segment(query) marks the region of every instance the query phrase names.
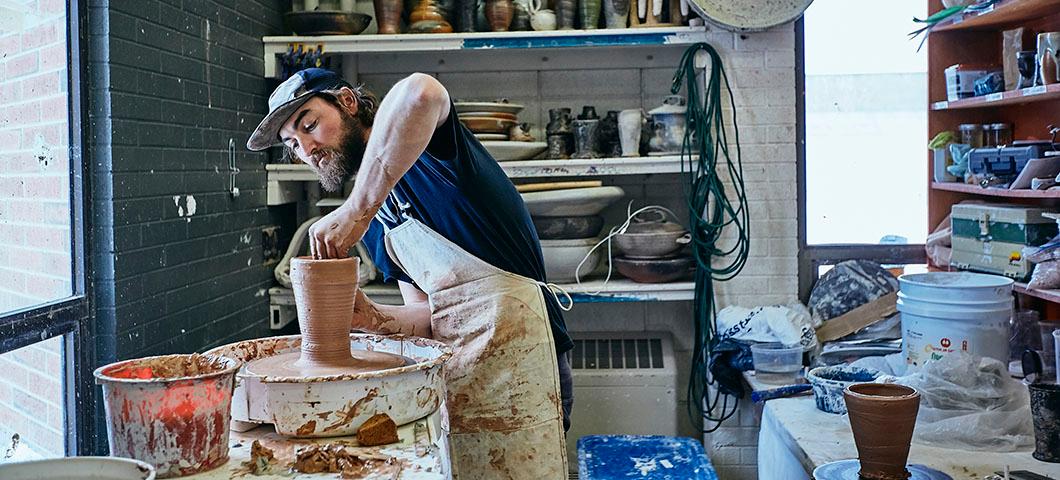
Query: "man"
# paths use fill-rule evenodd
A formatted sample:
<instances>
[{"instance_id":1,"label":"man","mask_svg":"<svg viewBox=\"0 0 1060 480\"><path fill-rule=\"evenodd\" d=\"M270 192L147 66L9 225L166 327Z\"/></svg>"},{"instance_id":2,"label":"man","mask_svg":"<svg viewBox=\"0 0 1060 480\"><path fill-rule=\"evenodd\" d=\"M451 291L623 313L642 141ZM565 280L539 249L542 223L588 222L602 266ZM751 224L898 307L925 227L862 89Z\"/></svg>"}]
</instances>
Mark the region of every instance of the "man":
<instances>
[{"instance_id":1,"label":"man","mask_svg":"<svg viewBox=\"0 0 1060 480\"><path fill-rule=\"evenodd\" d=\"M568 428L572 402L570 368L564 353L574 345L566 332L558 297L546 286L539 240L522 199L494 159L459 121L447 89L431 76L416 73L396 83L381 103L362 87L353 87L334 73L321 69L308 69L297 73L278 87L269 98L270 111L247 142L250 149L260 150L281 142L289 152L315 170L324 189L337 191L356 174L353 191L343 205L314 223L309 232L311 253L318 259L342 258L362 238L386 278L398 280L404 306L377 305L360 292L356 302L352 328L379 333L398 333L437 338L455 348L447 369L449 420L453 435L454 472L471 476L513 474L520 478L552 478L561 472L542 465L540 456L528 465L502 465L494 451L473 452L497 438L484 441L483 432L503 432L512 448L554 454L557 432L540 419L549 418L548 398L556 405L554 384L559 383L563 430ZM525 454L514 450L510 459ZM563 431L557 433L562 449ZM548 357L540 356L547 345Z\"/></svg>"}]
</instances>

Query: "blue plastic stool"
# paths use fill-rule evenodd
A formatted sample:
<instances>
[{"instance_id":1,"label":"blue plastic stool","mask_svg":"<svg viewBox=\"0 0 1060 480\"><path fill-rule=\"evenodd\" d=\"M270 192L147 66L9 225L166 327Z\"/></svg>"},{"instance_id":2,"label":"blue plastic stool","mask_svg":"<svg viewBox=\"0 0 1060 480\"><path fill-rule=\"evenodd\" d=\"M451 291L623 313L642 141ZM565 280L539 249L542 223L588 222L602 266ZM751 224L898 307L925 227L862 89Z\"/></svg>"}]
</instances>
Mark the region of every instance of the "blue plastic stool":
<instances>
[{"instance_id":1,"label":"blue plastic stool","mask_svg":"<svg viewBox=\"0 0 1060 480\"><path fill-rule=\"evenodd\" d=\"M590 435L581 437L578 442L579 480L641 479L646 480L717 480L717 476L701 444L694 439L683 437L615 435Z\"/></svg>"}]
</instances>

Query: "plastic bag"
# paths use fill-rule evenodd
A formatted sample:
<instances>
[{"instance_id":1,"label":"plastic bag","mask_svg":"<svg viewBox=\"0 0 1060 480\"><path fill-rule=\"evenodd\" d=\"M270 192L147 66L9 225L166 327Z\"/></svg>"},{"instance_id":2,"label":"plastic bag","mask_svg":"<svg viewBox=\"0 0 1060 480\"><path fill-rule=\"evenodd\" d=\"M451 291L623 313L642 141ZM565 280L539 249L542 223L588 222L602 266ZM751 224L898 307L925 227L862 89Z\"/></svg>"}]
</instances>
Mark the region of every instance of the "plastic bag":
<instances>
[{"instance_id":1,"label":"plastic bag","mask_svg":"<svg viewBox=\"0 0 1060 480\"><path fill-rule=\"evenodd\" d=\"M1060 288L1060 261L1048 261L1036 264L1029 282L1028 287L1036 289L1053 289Z\"/></svg>"},{"instance_id":2,"label":"plastic bag","mask_svg":"<svg viewBox=\"0 0 1060 480\"><path fill-rule=\"evenodd\" d=\"M893 382L916 388L922 396L914 434L914 442L947 448L994 451L1012 451L1033 445L1034 440L1027 387L1010 376L1004 363L992 358L978 357L962 352L955 352L908 372L905 376L893 378ZM885 382L892 379L880 378Z\"/></svg>"},{"instance_id":3,"label":"plastic bag","mask_svg":"<svg viewBox=\"0 0 1060 480\"><path fill-rule=\"evenodd\" d=\"M809 310L802 304L794 303L787 306L767 306L751 308L729 306L720 311L717 316L718 340L739 340L747 342L780 342L786 345L800 344L807 350L817 347L817 340Z\"/></svg>"}]
</instances>

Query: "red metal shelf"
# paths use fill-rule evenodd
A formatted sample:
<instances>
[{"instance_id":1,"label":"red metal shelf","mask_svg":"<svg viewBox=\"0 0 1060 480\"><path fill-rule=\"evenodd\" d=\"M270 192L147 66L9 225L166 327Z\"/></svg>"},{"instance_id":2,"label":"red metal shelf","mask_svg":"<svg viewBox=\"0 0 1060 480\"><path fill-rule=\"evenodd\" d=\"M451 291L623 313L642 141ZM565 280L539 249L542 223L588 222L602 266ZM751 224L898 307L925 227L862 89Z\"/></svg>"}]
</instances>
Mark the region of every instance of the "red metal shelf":
<instances>
[{"instance_id":1,"label":"red metal shelf","mask_svg":"<svg viewBox=\"0 0 1060 480\"><path fill-rule=\"evenodd\" d=\"M1026 283L1020 282L1015 282L1013 289L1015 292L1055 303L1060 303L1060 290L1044 290L1029 288Z\"/></svg>"},{"instance_id":2,"label":"red metal shelf","mask_svg":"<svg viewBox=\"0 0 1060 480\"><path fill-rule=\"evenodd\" d=\"M1044 101L1060 99L1060 83L1045 86L1041 86L1009 91L952 101L944 101L931 103L931 109L935 111L974 108L984 108Z\"/></svg>"},{"instance_id":3,"label":"red metal shelf","mask_svg":"<svg viewBox=\"0 0 1060 480\"><path fill-rule=\"evenodd\" d=\"M938 182L933 182L930 187L935 190L948 191L991 197L1014 198L1060 198L1060 190L1034 190L1026 189L1012 190L1004 189L984 188L974 185L960 183Z\"/></svg>"}]
</instances>

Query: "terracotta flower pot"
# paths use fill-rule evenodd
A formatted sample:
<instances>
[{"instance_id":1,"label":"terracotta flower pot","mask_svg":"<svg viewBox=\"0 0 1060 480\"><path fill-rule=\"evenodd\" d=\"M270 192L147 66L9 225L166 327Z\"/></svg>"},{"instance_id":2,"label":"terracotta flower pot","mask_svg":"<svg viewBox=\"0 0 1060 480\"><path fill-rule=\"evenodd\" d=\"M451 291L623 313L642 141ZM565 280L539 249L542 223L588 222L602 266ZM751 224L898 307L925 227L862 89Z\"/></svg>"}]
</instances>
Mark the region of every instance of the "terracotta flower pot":
<instances>
[{"instance_id":1,"label":"terracotta flower pot","mask_svg":"<svg viewBox=\"0 0 1060 480\"><path fill-rule=\"evenodd\" d=\"M514 9L512 0L486 0L485 7L485 15L493 31L497 32L508 31L514 13Z\"/></svg>"},{"instance_id":2,"label":"terracotta flower pot","mask_svg":"<svg viewBox=\"0 0 1060 480\"><path fill-rule=\"evenodd\" d=\"M373 2L379 34L393 34L400 33L400 26L403 7L403 0L373 0Z\"/></svg>"},{"instance_id":3,"label":"terracotta flower pot","mask_svg":"<svg viewBox=\"0 0 1060 480\"><path fill-rule=\"evenodd\" d=\"M919 407L920 393L912 387L894 384L866 383L848 386L843 392L861 466L859 474L863 480L892 480L909 478L910 474L906 467L912 436Z\"/></svg>"}]
</instances>

